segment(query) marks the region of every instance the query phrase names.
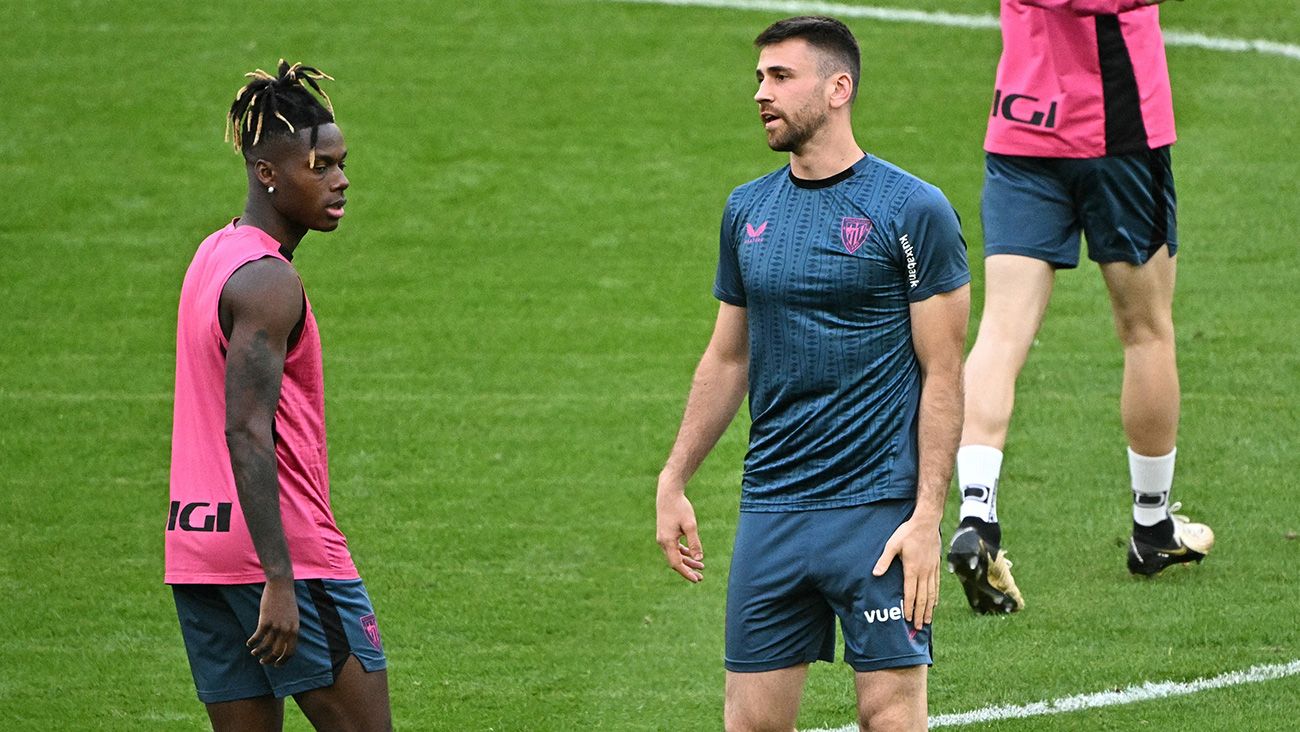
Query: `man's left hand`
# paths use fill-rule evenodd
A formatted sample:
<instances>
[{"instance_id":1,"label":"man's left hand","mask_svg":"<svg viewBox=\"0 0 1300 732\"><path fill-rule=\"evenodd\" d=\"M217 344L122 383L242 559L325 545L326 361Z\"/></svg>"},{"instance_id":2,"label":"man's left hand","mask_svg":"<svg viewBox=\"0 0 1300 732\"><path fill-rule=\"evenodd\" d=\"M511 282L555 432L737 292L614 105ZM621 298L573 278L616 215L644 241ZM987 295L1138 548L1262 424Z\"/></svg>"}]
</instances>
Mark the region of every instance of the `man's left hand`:
<instances>
[{"instance_id":1,"label":"man's left hand","mask_svg":"<svg viewBox=\"0 0 1300 732\"><path fill-rule=\"evenodd\" d=\"M883 576L896 556L901 560L904 575L903 582L904 589L903 608L904 618L918 630L932 621L933 610L938 601L939 567L941 548L941 538L936 524L910 519L898 527L891 536L873 570L873 576Z\"/></svg>"}]
</instances>

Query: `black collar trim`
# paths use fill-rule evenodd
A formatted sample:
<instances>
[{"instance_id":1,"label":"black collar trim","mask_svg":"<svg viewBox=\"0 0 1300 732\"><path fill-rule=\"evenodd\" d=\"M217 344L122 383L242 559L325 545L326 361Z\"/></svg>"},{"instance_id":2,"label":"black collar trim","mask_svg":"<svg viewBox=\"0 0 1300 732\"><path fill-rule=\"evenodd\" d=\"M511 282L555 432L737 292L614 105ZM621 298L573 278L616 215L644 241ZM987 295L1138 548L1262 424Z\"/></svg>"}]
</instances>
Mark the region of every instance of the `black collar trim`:
<instances>
[{"instance_id":1,"label":"black collar trim","mask_svg":"<svg viewBox=\"0 0 1300 732\"><path fill-rule=\"evenodd\" d=\"M866 160L868 156L864 156L844 170L827 178L812 180L803 179L796 177L791 168L788 172L789 181L797 187L805 189L823 189L832 186L853 176L859 164Z\"/></svg>"}]
</instances>

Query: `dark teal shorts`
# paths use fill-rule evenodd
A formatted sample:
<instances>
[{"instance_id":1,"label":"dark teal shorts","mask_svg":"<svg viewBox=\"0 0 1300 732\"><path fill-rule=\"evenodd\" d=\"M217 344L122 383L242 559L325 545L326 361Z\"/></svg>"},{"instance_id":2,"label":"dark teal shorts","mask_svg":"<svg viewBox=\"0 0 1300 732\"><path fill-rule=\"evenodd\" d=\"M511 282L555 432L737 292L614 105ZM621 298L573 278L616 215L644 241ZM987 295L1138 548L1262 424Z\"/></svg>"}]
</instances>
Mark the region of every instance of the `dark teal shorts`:
<instances>
[{"instance_id":1,"label":"dark teal shorts","mask_svg":"<svg viewBox=\"0 0 1300 732\"><path fill-rule=\"evenodd\" d=\"M834 661L835 621L838 617L845 638L844 660L858 672L932 664L929 624L918 631L902 618L903 574L898 559L881 578L871 575L889 537L913 513L913 500L886 500L853 507L778 513L740 512L727 590L725 667L732 672L758 672L780 669L820 660Z\"/></svg>"},{"instance_id":2,"label":"dark teal shorts","mask_svg":"<svg viewBox=\"0 0 1300 732\"><path fill-rule=\"evenodd\" d=\"M216 703L271 695L282 697L331 685L349 656L356 656L365 670L370 672L386 669L386 660L372 605L361 580L329 580L313 579L296 581L300 629L295 655L281 668L260 664L245 644L256 629L263 585L172 585L175 603L198 696L203 703Z\"/></svg>"},{"instance_id":3,"label":"dark teal shorts","mask_svg":"<svg viewBox=\"0 0 1300 732\"><path fill-rule=\"evenodd\" d=\"M997 254L1021 255L1045 261L1058 268L1072 268L1078 265L1081 231L1086 239L1089 259L1098 263L1123 262L1140 265L1167 244L1171 257L1177 252L1176 201L1169 146L1134 154L1087 159L1043 158L986 154L986 170L981 205L985 257Z\"/></svg>"}]
</instances>

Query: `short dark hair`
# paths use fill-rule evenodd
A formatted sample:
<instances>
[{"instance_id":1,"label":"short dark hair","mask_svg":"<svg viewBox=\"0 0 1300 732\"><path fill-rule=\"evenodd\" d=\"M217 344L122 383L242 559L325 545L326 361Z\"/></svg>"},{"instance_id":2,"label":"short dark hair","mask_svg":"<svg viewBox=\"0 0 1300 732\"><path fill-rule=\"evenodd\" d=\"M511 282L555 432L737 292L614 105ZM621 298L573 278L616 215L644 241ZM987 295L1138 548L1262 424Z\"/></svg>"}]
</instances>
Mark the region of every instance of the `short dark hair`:
<instances>
[{"instance_id":1,"label":"short dark hair","mask_svg":"<svg viewBox=\"0 0 1300 732\"><path fill-rule=\"evenodd\" d=\"M316 68L299 63L291 65L281 58L275 77L259 68L244 75L252 80L239 90L227 115L227 140L233 136L234 149L249 159L255 149L269 140L294 136L299 130L310 129L311 161L313 165L318 126L334 122L332 103L320 86L318 81L334 79Z\"/></svg>"},{"instance_id":2,"label":"short dark hair","mask_svg":"<svg viewBox=\"0 0 1300 732\"><path fill-rule=\"evenodd\" d=\"M819 72L825 78L836 72L846 71L850 74L853 84L851 101L856 100L860 79L860 48L852 32L840 21L826 16L797 16L778 21L770 26L756 37L754 44L758 49L792 39L802 39L822 53L822 60L819 64Z\"/></svg>"}]
</instances>

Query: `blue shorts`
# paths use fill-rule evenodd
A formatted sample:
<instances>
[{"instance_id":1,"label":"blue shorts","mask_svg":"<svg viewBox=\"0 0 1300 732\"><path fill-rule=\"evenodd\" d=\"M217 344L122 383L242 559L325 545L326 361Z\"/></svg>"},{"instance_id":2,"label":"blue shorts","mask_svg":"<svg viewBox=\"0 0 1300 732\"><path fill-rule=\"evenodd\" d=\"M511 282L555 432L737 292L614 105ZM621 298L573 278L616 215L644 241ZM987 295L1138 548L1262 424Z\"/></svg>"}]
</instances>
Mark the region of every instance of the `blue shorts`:
<instances>
[{"instance_id":1,"label":"blue shorts","mask_svg":"<svg viewBox=\"0 0 1300 732\"><path fill-rule=\"evenodd\" d=\"M985 255L1016 254L1045 261L1058 268L1072 268L1078 265L1081 230L1086 237L1089 259L1098 263L1125 262L1140 266L1167 244L1170 257L1177 253L1176 202L1169 146L1134 154L1087 159L1042 158L986 154L986 171L981 203Z\"/></svg>"},{"instance_id":2,"label":"blue shorts","mask_svg":"<svg viewBox=\"0 0 1300 732\"><path fill-rule=\"evenodd\" d=\"M281 668L260 664L245 644L257 627L263 585L173 585L174 598L199 700L207 704L272 695L280 698L309 690L331 686L349 656L356 656L367 673L386 669L386 659L371 603L361 580L329 580L313 579L295 581L300 627L295 655Z\"/></svg>"},{"instance_id":3,"label":"blue shorts","mask_svg":"<svg viewBox=\"0 0 1300 732\"><path fill-rule=\"evenodd\" d=\"M778 513L741 511L727 588L725 668L734 672L762 672L818 661L834 661L835 621L837 615L844 633L846 662L858 672L932 664L929 624L918 632L902 618L903 573L898 559L881 578L871 573L893 531L912 515L913 500L887 500L853 507Z\"/></svg>"}]
</instances>

